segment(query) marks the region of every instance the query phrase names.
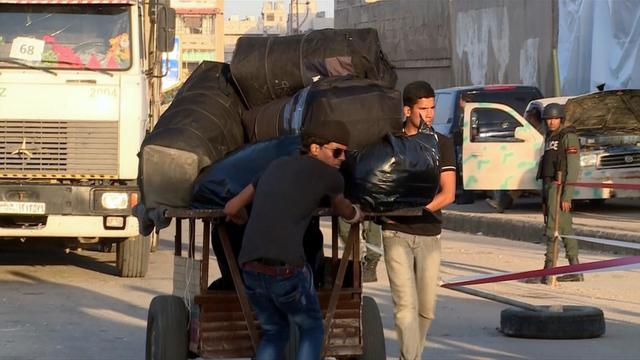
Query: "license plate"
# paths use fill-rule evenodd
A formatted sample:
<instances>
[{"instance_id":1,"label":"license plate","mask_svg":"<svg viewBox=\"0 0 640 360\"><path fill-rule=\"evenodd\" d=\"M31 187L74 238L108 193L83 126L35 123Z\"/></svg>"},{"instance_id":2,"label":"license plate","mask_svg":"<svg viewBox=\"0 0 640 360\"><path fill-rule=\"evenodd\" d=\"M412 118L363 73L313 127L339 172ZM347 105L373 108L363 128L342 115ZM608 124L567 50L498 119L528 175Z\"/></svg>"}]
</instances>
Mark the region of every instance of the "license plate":
<instances>
[{"instance_id":1,"label":"license plate","mask_svg":"<svg viewBox=\"0 0 640 360\"><path fill-rule=\"evenodd\" d=\"M45 214L46 204L41 202L22 202L4 201L0 201L0 213L7 214Z\"/></svg>"}]
</instances>

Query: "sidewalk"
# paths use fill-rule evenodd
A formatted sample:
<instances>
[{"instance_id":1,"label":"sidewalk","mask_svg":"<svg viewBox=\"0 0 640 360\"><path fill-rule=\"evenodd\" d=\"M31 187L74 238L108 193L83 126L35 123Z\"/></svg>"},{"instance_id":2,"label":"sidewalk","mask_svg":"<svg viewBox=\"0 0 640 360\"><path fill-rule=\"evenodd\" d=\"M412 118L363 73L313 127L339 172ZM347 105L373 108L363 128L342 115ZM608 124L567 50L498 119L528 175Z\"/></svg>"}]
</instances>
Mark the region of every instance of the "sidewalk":
<instances>
[{"instance_id":1,"label":"sidewalk","mask_svg":"<svg viewBox=\"0 0 640 360\"><path fill-rule=\"evenodd\" d=\"M540 242L544 241L543 235L544 227L539 198L523 198L517 200L513 207L502 213L498 213L483 200L476 200L475 204L463 205L452 204L444 212L443 227L450 230L530 242ZM587 204L578 204L574 210L574 230L576 235L583 236L640 243L640 199L612 199L599 206L591 206ZM630 254L640 254L640 251L581 241L580 248Z\"/></svg>"}]
</instances>

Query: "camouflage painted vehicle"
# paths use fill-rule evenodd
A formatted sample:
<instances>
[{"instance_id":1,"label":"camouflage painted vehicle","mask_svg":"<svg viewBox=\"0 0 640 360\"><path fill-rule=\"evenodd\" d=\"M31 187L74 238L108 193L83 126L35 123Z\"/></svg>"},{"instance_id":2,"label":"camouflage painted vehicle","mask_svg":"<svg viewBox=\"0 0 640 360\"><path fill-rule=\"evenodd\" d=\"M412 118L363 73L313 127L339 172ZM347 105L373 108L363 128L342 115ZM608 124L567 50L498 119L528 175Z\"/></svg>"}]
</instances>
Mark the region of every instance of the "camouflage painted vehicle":
<instances>
[{"instance_id":1,"label":"camouflage painted vehicle","mask_svg":"<svg viewBox=\"0 0 640 360\"><path fill-rule=\"evenodd\" d=\"M505 105L493 103L470 103L464 108L462 165L464 190L540 190L541 184L536 178L539 160L543 152L544 128L538 129L515 110ZM526 109L536 108L541 109L547 104L555 102L565 104L566 124L575 127L581 142L581 173L578 181L592 183L638 183L640 179L640 90L613 90L572 97L545 98L532 101ZM616 197L640 197L640 190L622 190L575 187L574 199L595 200ZM501 122L506 128L515 128L511 136L493 137L482 133L482 122Z\"/></svg>"}]
</instances>

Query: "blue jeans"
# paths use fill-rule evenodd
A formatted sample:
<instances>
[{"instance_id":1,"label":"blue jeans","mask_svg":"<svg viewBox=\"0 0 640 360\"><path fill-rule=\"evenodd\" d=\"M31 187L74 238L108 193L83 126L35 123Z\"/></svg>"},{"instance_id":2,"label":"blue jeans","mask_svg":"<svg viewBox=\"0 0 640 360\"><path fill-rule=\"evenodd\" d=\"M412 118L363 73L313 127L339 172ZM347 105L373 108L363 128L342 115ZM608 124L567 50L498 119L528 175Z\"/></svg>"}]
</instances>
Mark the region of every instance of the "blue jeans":
<instances>
[{"instance_id":1,"label":"blue jeans","mask_svg":"<svg viewBox=\"0 0 640 360\"><path fill-rule=\"evenodd\" d=\"M313 277L308 265L305 266L290 276L272 276L248 270L242 270L247 295L263 331L263 335L256 353L256 360L279 360L284 358L284 350L289 340L289 321L293 322L297 327L300 333L298 350L296 358L302 360L320 359L323 340L323 318L316 291L313 285Z\"/></svg>"}]
</instances>

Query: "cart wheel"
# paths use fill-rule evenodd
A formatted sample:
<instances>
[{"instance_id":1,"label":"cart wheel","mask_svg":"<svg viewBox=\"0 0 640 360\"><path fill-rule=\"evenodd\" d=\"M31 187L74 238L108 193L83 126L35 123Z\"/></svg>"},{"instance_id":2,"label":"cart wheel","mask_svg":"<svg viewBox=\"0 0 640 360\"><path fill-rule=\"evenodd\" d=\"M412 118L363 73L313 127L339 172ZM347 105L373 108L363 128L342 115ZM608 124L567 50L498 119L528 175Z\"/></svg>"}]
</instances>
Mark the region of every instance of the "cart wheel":
<instances>
[{"instance_id":1,"label":"cart wheel","mask_svg":"<svg viewBox=\"0 0 640 360\"><path fill-rule=\"evenodd\" d=\"M363 354L357 358L363 360L382 360L386 359L385 339L382 321L378 306L375 300L371 297L367 296L363 296L362 322Z\"/></svg>"},{"instance_id":2,"label":"cart wheel","mask_svg":"<svg viewBox=\"0 0 640 360\"><path fill-rule=\"evenodd\" d=\"M134 236L117 243L116 248L116 264L120 277L144 277L147 273L150 248L150 236Z\"/></svg>"},{"instance_id":3,"label":"cart wheel","mask_svg":"<svg viewBox=\"0 0 640 360\"><path fill-rule=\"evenodd\" d=\"M188 315L186 307L182 299L176 296L168 295L161 295L153 298L149 308L147 324L146 343L146 360L186 360L188 356Z\"/></svg>"},{"instance_id":4,"label":"cart wheel","mask_svg":"<svg viewBox=\"0 0 640 360\"><path fill-rule=\"evenodd\" d=\"M583 339L599 337L605 333L605 324L603 312L600 308L585 306L563 306L563 312L557 312L545 311L539 312L515 308L509 308L505 309L501 312L500 331L507 336L525 338L556 339Z\"/></svg>"}]
</instances>

